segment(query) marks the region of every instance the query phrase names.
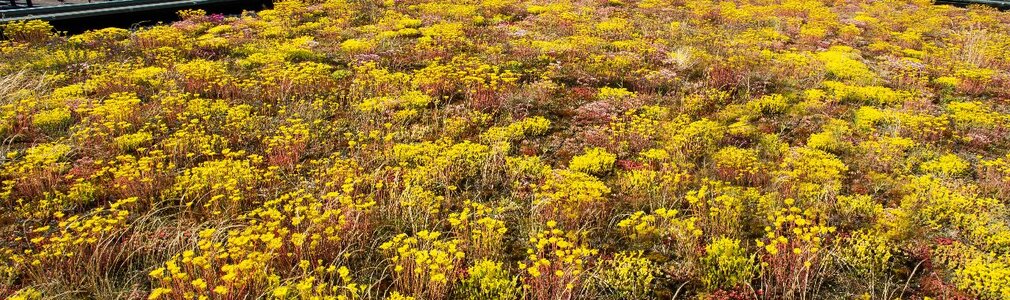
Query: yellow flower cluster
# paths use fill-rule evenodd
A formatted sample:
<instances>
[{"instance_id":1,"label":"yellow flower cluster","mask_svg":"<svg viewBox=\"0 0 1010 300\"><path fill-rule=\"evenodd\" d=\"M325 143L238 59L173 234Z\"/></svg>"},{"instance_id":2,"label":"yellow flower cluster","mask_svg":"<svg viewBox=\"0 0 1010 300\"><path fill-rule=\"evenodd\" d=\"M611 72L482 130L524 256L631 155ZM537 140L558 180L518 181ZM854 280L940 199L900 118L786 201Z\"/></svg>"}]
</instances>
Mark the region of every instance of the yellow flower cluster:
<instances>
[{"instance_id":1,"label":"yellow flower cluster","mask_svg":"<svg viewBox=\"0 0 1010 300\"><path fill-rule=\"evenodd\" d=\"M684 187L686 183L690 181L691 176L686 170L674 167L668 163L664 163L660 166L660 170L652 170L644 169L618 173L617 184L623 197L629 200L637 201L654 197L660 197L663 195L672 195Z\"/></svg>"},{"instance_id":2,"label":"yellow flower cluster","mask_svg":"<svg viewBox=\"0 0 1010 300\"><path fill-rule=\"evenodd\" d=\"M862 106L854 112L854 116L853 127L862 132L872 132L876 131L876 127L892 118L886 112L871 106Z\"/></svg>"},{"instance_id":3,"label":"yellow flower cluster","mask_svg":"<svg viewBox=\"0 0 1010 300\"><path fill-rule=\"evenodd\" d=\"M510 276L508 270L503 267L502 263L484 259L480 259L468 268L466 278L462 279L461 286L462 290L461 294L465 295L464 299L472 300L485 299L495 299L514 300L519 299L522 295L521 286L518 281L518 276Z\"/></svg>"},{"instance_id":4,"label":"yellow flower cluster","mask_svg":"<svg viewBox=\"0 0 1010 300\"><path fill-rule=\"evenodd\" d=\"M957 176L962 175L969 170L969 164L967 162L956 155L951 154L947 154L930 161L925 162L921 166L922 171L940 176Z\"/></svg>"},{"instance_id":5,"label":"yellow flower cluster","mask_svg":"<svg viewBox=\"0 0 1010 300\"><path fill-rule=\"evenodd\" d=\"M361 103L356 105L360 111L373 113L384 112L391 109L418 109L423 108L434 100L428 95L418 91L411 91L402 95L394 97L387 96L383 97L371 98L365 100Z\"/></svg>"},{"instance_id":6,"label":"yellow flower cluster","mask_svg":"<svg viewBox=\"0 0 1010 300\"><path fill-rule=\"evenodd\" d=\"M442 233L438 232L421 231L412 237L401 233L378 247L389 257L394 276L395 285L397 290L424 299L435 299L445 297L449 290L450 284L456 280L458 275L458 270L461 266L466 254L458 247L459 241L455 239L440 239Z\"/></svg>"},{"instance_id":7,"label":"yellow flower cluster","mask_svg":"<svg viewBox=\"0 0 1010 300\"><path fill-rule=\"evenodd\" d=\"M1010 153L1006 156L991 160L987 160L982 162L981 163L985 169L992 173L991 177L994 177L997 181L1001 181L1010 183Z\"/></svg>"},{"instance_id":8,"label":"yellow flower cluster","mask_svg":"<svg viewBox=\"0 0 1010 300\"><path fill-rule=\"evenodd\" d=\"M639 151L646 147L652 146L651 142L658 138L661 132L660 121L666 117L669 113L669 109L658 106L644 106L636 110L630 110L609 123L610 137L610 141L613 149L619 149L620 152L626 151L635 152Z\"/></svg>"},{"instance_id":9,"label":"yellow flower cluster","mask_svg":"<svg viewBox=\"0 0 1010 300\"><path fill-rule=\"evenodd\" d=\"M143 131L130 134L126 134L116 137L113 141L120 150L124 152L128 152L136 150L141 150L141 148L153 140L153 135L149 132Z\"/></svg>"},{"instance_id":10,"label":"yellow flower cluster","mask_svg":"<svg viewBox=\"0 0 1010 300\"><path fill-rule=\"evenodd\" d=\"M900 105L913 96L909 92L901 91L896 91L890 88L879 86L857 86L835 81L824 81L824 85L834 98L844 101L870 105L889 106Z\"/></svg>"},{"instance_id":11,"label":"yellow flower cluster","mask_svg":"<svg viewBox=\"0 0 1010 300\"><path fill-rule=\"evenodd\" d=\"M767 224L764 236L756 241L761 259L761 273L762 281L766 282L770 288L767 292L776 295L794 295L810 288L811 279L821 275L818 270L825 261L826 253L825 248L829 245L826 239L830 237L837 229L832 226L827 226L822 214L813 209L802 209L796 206L796 201L790 198L783 201L784 207L767 215Z\"/></svg>"},{"instance_id":12,"label":"yellow flower cluster","mask_svg":"<svg viewBox=\"0 0 1010 300\"><path fill-rule=\"evenodd\" d=\"M562 297L571 297L575 292L584 283L586 266L598 253L598 250L590 248L583 244L584 237L580 234L575 232L566 232L558 228L556 221L548 221L544 230L533 235L529 239L529 247L527 251L527 259L519 264L519 269L523 271L524 287L533 298L540 299L550 299Z\"/></svg>"},{"instance_id":13,"label":"yellow flower cluster","mask_svg":"<svg viewBox=\"0 0 1010 300\"><path fill-rule=\"evenodd\" d=\"M503 70L499 67L490 65L476 57L463 55L454 57L446 65L436 61L414 73L412 84L425 90L440 93L462 92L470 99L478 99L494 92L509 88L515 84L519 79L518 75L509 70Z\"/></svg>"},{"instance_id":14,"label":"yellow flower cluster","mask_svg":"<svg viewBox=\"0 0 1010 300\"><path fill-rule=\"evenodd\" d=\"M656 264L649 259L643 256L643 251L626 251L618 253L611 259L604 264L605 266L600 279L605 287L616 291L616 295L630 299L642 299L647 297L653 289L652 285L655 279L655 273L657 268Z\"/></svg>"},{"instance_id":15,"label":"yellow flower cluster","mask_svg":"<svg viewBox=\"0 0 1010 300\"><path fill-rule=\"evenodd\" d=\"M825 69L829 74L837 79L851 81L857 83L871 83L876 80L876 74L866 65L861 62L862 57L850 47L841 46L837 46L823 52L817 53L817 58L825 65Z\"/></svg>"},{"instance_id":16,"label":"yellow flower cluster","mask_svg":"<svg viewBox=\"0 0 1010 300\"><path fill-rule=\"evenodd\" d=\"M821 132L813 134L808 138L806 146L811 148L833 153L841 153L850 149L852 144L847 141L847 137L851 134L851 130L847 122L839 120L832 120L823 126Z\"/></svg>"},{"instance_id":17,"label":"yellow flower cluster","mask_svg":"<svg viewBox=\"0 0 1010 300\"><path fill-rule=\"evenodd\" d=\"M769 226L765 226L765 236L757 241L757 245L763 248L769 255L787 254L791 253L796 255L811 254L816 254L822 250L825 237L837 228L823 225L824 220L814 211L809 209L805 210L798 208L794 199L786 199L784 202L786 206L768 216ZM811 261L803 261L802 266L809 268Z\"/></svg>"},{"instance_id":18,"label":"yellow flower cluster","mask_svg":"<svg viewBox=\"0 0 1010 300\"><path fill-rule=\"evenodd\" d=\"M280 126L276 134L270 137L265 140L267 157L271 165L289 167L294 165L299 162L312 136L309 129L309 125L300 119L292 119L288 121L289 125Z\"/></svg>"},{"instance_id":19,"label":"yellow flower cluster","mask_svg":"<svg viewBox=\"0 0 1010 300\"><path fill-rule=\"evenodd\" d=\"M970 102L955 102L947 103L946 108L948 116L952 124L955 128L966 129L978 128L983 129L1000 128L1010 123L1010 117L993 111L983 103L975 101Z\"/></svg>"},{"instance_id":20,"label":"yellow flower cluster","mask_svg":"<svg viewBox=\"0 0 1010 300\"><path fill-rule=\"evenodd\" d=\"M352 207L345 207L338 203L326 203L305 191L296 191L266 202L240 217L246 226L221 232L214 229L200 230L196 249L183 251L148 274L159 287L152 292L150 299L157 299L164 294L167 298L225 297L245 297L259 289L274 287L273 295L283 299L286 294L277 291L287 289L276 281L298 270L306 274L299 284L310 288L299 287L295 289L298 293L317 293L323 295L354 295L360 292L361 286L352 282L345 267L338 270L332 265L324 264L323 259L336 257L354 239L352 230L358 230L360 216L368 212ZM334 277L334 270L340 279L339 285L308 280L308 276Z\"/></svg>"},{"instance_id":21,"label":"yellow flower cluster","mask_svg":"<svg viewBox=\"0 0 1010 300\"><path fill-rule=\"evenodd\" d=\"M627 98L634 97L635 93L628 90L624 88L619 88L603 87L599 89L596 95L597 98L608 100L623 100Z\"/></svg>"},{"instance_id":22,"label":"yellow flower cluster","mask_svg":"<svg viewBox=\"0 0 1010 300\"><path fill-rule=\"evenodd\" d=\"M189 92L211 96L225 96L224 92L231 92L236 84L236 79L231 76L228 72L228 65L223 62L203 60L198 59L184 63L175 66L175 70L179 75L184 77L183 87Z\"/></svg>"},{"instance_id":23,"label":"yellow flower cluster","mask_svg":"<svg viewBox=\"0 0 1010 300\"><path fill-rule=\"evenodd\" d=\"M845 172L849 169L847 165L832 154L820 150L805 148L793 148L781 164L780 179L789 187L788 191L800 199L831 197L839 192L842 187L841 180Z\"/></svg>"},{"instance_id":24,"label":"yellow flower cluster","mask_svg":"<svg viewBox=\"0 0 1010 300\"><path fill-rule=\"evenodd\" d=\"M701 263L703 270L702 282L707 289L730 288L749 282L753 276L757 274L758 269L755 254L748 255L747 251L739 245L741 241L724 237L716 240L705 247L705 255L701 259Z\"/></svg>"},{"instance_id":25,"label":"yellow flower cluster","mask_svg":"<svg viewBox=\"0 0 1010 300\"><path fill-rule=\"evenodd\" d=\"M616 162L616 155L612 154L601 148L593 148L591 149L587 149L583 154L573 157L569 165L569 169L573 171L596 175L604 175L612 171L614 163Z\"/></svg>"},{"instance_id":26,"label":"yellow flower cluster","mask_svg":"<svg viewBox=\"0 0 1010 300\"><path fill-rule=\"evenodd\" d=\"M268 295L275 299L311 299L334 300L347 300L360 298L365 287L359 283L355 283L348 268L343 266L337 268L332 265L328 267L319 266L306 272L301 279L275 287ZM218 297L223 297L227 295L227 288L214 288Z\"/></svg>"},{"instance_id":27,"label":"yellow flower cluster","mask_svg":"<svg viewBox=\"0 0 1010 300\"><path fill-rule=\"evenodd\" d=\"M469 237L462 241L462 248L466 249L471 256L477 258L496 258L502 255L502 248L504 244L504 239L507 229L504 222L492 217L500 213L480 203L468 200L463 203L463 210L457 213L450 214L447 220L453 229L455 235L461 237Z\"/></svg>"},{"instance_id":28,"label":"yellow flower cluster","mask_svg":"<svg viewBox=\"0 0 1010 300\"><path fill-rule=\"evenodd\" d=\"M959 233L965 243L982 251L1004 251L1010 248L1010 228L1006 224L993 221L1002 215L997 211L1006 208L1004 204L993 198L979 196L973 191L952 187L937 177L930 175L913 178L906 186L910 191L901 201L901 206L905 208L914 206L919 208L895 222L892 230L900 234L915 234L920 230L912 226L916 223L928 228L949 230Z\"/></svg>"},{"instance_id":29,"label":"yellow flower cluster","mask_svg":"<svg viewBox=\"0 0 1010 300\"><path fill-rule=\"evenodd\" d=\"M486 132L481 135L481 140L486 143L505 142L513 142L525 138L537 136L541 135L547 132L551 125L550 120L542 117L533 117L523 119L505 126L489 128Z\"/></svg>"},{"instance_id":30,"label":"yellow flower cluster","mask_svg":"<svg viewBox=\"0 0 1010 300\"><path fill-rule=\"evenodd\" d=\"M577 227L587 222L595 221L601 211L606 206L607 196L612 192L608 186L597 178L587 174L565 170L556 170L546 178L543 183L535 187L536 191L533 206L541 220L557 220L565 226Z\"/></svg>"},{"instance_id":31,"label":"yellow flower cluster","mask_svg":"<svg viewBox=\"0 0 1010 300\"><path fill-rule=\"evenodd\" d=\"M838 254L838 258L845 264L850 267L855 276L869 280L868 291L871 295L878 286L874 286L879 282L886 283L889 271L893 268L895 250L889 246L887 238L880 233L867 231L858 231L842 242L843 247L839 247ZM883 286L885 291L889 287Z\"/></svg>"},{"instance_id":32,"label":"yellow flower cluster","mask_svg":"<svg viewBox=\"0 0 1010 300\"><path fill-rule=\"evenodd\" d=\"M40 20L29 20L27 21L15 21L4 24L2 31L3 35L15 42L38 44L42 44L51 40L57 36L53 31L54 27L47 22Z\"/></svg>"},{"instance_id":33,"label":"yellow flower cluster","mask_svg":"<svg viewBox=\"0 0 1010 300\"><path fill-rule=\"evenodd\" d=\"M1005 256L993 257L991 254L986 257L974 258L967 262L962 268L955 271L959 281L958 288L974 291L981 297L987 299L1001 299L1010 297L1010 263L1010 257Z\"/></svg>"},{"instance_id":34,"label":"yellow flower cluster","mask_svg":"<svg viewBox=\"0 0 1010 300\"><path fill-rule=\"evenodd\" d=\"M652 212L637 211L619 222L617 226L628 239L635 244L650 246L664 252L677 252L681 255L689 253L694 251L694 247L699 245L704 232L699 226L697 217L677 218L679 211L672 209L659 208Z\"/></svg>"},{"instance_id":35,"label":"yellow flower cluster","mask_svg":"<svg viewBox=\"0 0 1010 300\"><path fill-rule=\"evenodd\" d=\"M753 181L761 170L763 166L759 159L757 151L750 149L743 149L731 146L722 148L712 156L720 176L728 180L741 181Z\"/></svg>"},{"instance_id":36,"label":"yellow flower cluster","mask_svg":"<svg viewBox=\"0 0 1010 300\"><path fill-rule=\"evenodd\" d=\"M901 122L902 130L909 132L905 135L920 140L936 140L949 131L950 123L948 119L942 115L935 115L923 113L911 114L902 113L897 115L898 122Z\"/></svg>"},{"instance_id":37,"label":"yellow flower cluster","mask_svg":"<svg viewBox=\"0 0 1010 300\"><path fill-rule=\"evenodd\" d=\"M71 111L68 108L62 107L60 108L54 108L49 110L41 111L34 116L32 121L34 125L48 132L56 132L69 126L72 119Z\"/></svg>"},{"instance_id":38,"label":"yellow flower cluster","mask_svg":"<svg viewBox=\"0 0 1010 300\"><path fill-rule=\"evenodd\" d=\"M785 112L789 105L788 100L785 96L778 94L773 94L764 96L746 103L747 108L752 111L760 112L764 114L773 114Z\"/></svg>"},{"instance_id":39,"label":"yellow flower cluster","mask_svg":"<svg viewBox=\"0 0 1010 300\"><path fill-rule=\"evenodd\" d=\"M177 195L184 206L195 211L205 211L215 214L233 214L250 205L253 199L247 199L247 195L264 179L264 175L253 166L253 161L247 160L225 159L224 160L208 161L186 171L175 179L175 183L170 192Z\"/></svg>"},{"instance_id":40,"label":"yellow flower cluster","mask_svg":"<svg viewBox=\"0 0 1010 300\"><path fill-rule=\"evenodd\" d=\"M450 183L459 178L475 175L480 167L490 155L490 150L488 146L470 142L454 143L449 140L441 140L436 143L428 142L408 144L395 144L392 149L392 156L402 166L410 168L407 176L412 178L407 182L431 183L435 181Z\"/></svg>"},{"instance_id":41,"label":"yellow flower cluster","mask_svg":"<svg viewBox=\"0 0 1010 300\"><path fill-rule=\"evenodd\" d=\"M20 186L32 192L38 192L50 190L56 183L62 180L60 175L70 168L70 164L67 160L73 149L68 144L48 143L37 145L26 150L22 153L15 151L5 153L5 159L19 159L4 165L1 169L7 174L20 174L20 177L12 178L5 178L2 182L3 187L0 193L6 199L11 199L14 189Z\"/></svg>"},{"instance_id":42,"label":"yellow flower cluster","mask_svg":"<svg viewBox=\"0 0 1010 300\"><path fill-rule=\"evenodd\" d=\"M670 152L690 158L709 154L709 152L716 150L717 144L725 135L725 126L717 122L707 119L691 122L687 124L679 123L672 123L668 132L673 133L667 142Z\"/></svg>"},{"instance_id":43,"label":"yellow flower cluster","mask_svg":"<svg viewBox=\"0 0 1010 300\"><path fill-rule=\"evenodd\" d=\"M45 226L37 228L32 231L32 237L29 241L40 249L36 251L26 251L27 257L31 259L30 263L34 266L41 266L45 268L55 267L54 263L64 259L72 258L81 253L81 248L88 247L94 247L100 242L104 242L129 226L127 221L131 214L130 209L132 205L137 202L139 198L127 198L111 203L108 208L97 208L92 215L87 217L82 217L75 215L62 220L54 226ZM57 270L46 270L51 272Z\"/></svg>"},{"instance_id":44,"label":"yellow flower cluster","mask_svg":"<svg viewBox=\"0 0 1010 300\"><path fill-rule=\"evenodd\" d=\"M29 287L15 292L7 299L16 300L36 300L43 299L43 294L34 288Z\"/></svg>"},{"instance_id":45,"label":"yellow flower cluster","mask_svg":"<svg viewBox=\"0 0 1010 300\"><path fill-rule=\"evenodd\" d=\"M117 93L110 96L110 98L95 104L89 108L83 109L80 113L89 115L88 122L76 125L84 131L81 136L94 137L99 138L109 136L114 136L120 133L124 133L133 128L134 124L138 122L137 113L141 101L135 94Z\"/></svg>"}]
</instances>

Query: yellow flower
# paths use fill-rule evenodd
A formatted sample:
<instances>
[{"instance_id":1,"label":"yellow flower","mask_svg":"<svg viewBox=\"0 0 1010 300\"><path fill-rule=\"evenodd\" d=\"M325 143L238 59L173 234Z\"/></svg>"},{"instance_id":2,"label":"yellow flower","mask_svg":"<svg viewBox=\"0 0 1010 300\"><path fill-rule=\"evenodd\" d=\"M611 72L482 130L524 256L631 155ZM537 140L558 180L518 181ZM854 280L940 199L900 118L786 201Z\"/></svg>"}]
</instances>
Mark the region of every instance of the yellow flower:
<instances>
[{"instance_id":1,"label":"yellow flower","mask_svg":"<svg viewBox=\"0 0 1010 300\"><path fill-rule=\"evenodd\" d=\"M198 279L192 281L191 283L195 288L199 290L203 290L207 288L207 284L202 278L198 278Z\"/></svg>"},{"instance_id":2,"label":"yellow flower","mask_svg":"<svg viewBox=\"0 0 1010 300\"><path fill-rule=\"evenodd\" d=\"M289 291L289 288L285 286L281 286L273 290L272 295L277 298L284 298L288 295Z\"/></svg>"},{"instance_id":3,"label":"yellow flower","mask_svg":"<svg viewBox=\"0 0 1010 300\"><path fill-rule=\"evenodd\" d=\"M220 285L216 287L215 287L213 291L213 292L222 296L223 296L227 295L228 291L228 289L224 286L220 286Z\"/></svg>"}]
</instances>

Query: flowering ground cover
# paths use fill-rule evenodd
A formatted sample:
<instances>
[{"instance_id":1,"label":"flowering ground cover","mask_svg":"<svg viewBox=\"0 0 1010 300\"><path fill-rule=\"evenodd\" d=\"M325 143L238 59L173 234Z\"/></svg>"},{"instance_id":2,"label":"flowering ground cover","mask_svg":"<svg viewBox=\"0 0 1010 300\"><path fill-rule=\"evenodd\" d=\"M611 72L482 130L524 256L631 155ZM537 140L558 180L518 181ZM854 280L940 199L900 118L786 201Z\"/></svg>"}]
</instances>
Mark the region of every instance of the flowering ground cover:
<instances>
[{"instance_id":1,"label":"flowering ground cover","mask_svg":"<svg viewBox=\"0 0 1010 300\"><path fill-rule=\"evenodd\" d=\"M404 1L282 0L271 10L226 17L192 10L180 12L178 22L130 30L110 27L67 37L40 20L5 24L0 45L0 297L27 299L1010 299L1010 14L985 7L956 8L919 0L758 0Z\"/></svg>"}]
</instances>

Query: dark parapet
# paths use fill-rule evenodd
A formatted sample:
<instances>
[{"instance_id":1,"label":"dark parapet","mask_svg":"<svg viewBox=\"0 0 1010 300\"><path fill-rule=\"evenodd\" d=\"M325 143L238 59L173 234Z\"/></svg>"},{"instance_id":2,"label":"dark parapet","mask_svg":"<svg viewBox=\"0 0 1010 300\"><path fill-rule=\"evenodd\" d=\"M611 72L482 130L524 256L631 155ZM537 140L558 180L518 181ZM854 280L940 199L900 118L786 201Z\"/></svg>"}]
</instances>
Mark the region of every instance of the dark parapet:
<instances>
[{"instance_id":1,"label":"dark parapet","mask_svg":"<svg viewBox=\"0 0 1010 300\"><path fill-rule=\"evenodd\" d=\"M985 5L995 7L1001 9L1006 9L1010 8L1010 0L936 0L935 3L940 4L960 6L977 5Z\"/></svg>"},{"instance_id":2,"label":"dark parapet","mask_svg":"<svg viewBox=\"0 0 1010 300\"><path fill-rule=\"evenodd\" d=\"M17 8L10 6L12 0L0 0L6 9L0 9L0 23L35 19L48 21L60 30L75 33L87 30L113 26L118 27L127 27L146 22L171 21L176 19L175 12L185 9L204 9L212 13L234 14L246 10L258 10L271 5L272 0L63 0L32 0L32 7L27 7L26 0L16 0Z\"/></svg>"}]
</instances>

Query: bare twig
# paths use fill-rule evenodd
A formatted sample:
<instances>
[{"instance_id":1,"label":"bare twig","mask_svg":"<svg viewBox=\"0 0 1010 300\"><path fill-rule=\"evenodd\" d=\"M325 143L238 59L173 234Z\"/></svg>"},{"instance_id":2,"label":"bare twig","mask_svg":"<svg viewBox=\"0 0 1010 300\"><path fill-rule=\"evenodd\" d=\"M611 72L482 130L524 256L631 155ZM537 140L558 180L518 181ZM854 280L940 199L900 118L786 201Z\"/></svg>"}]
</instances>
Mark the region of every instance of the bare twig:
<instances>
[{"instance_id":1,"label":"bare twig","mask_svg":"<svg viewBox=\"0 0 1010 300\"><path fill-rule=\"evenodd\" d=\"M907 288L911 280L914 276L916 273L918 269L925 260L922 260L915 266L906 281L902 289L902 291L899 295L898 299L902 299L903 295Z\"/></svg>"},{"instance_id":2,"label":"bare twig","mask_svg":"<svg viewBox=\"0 0 1010 300\"><path fill-rule=\"evenodd\" d=\"M677 299L677 297L679 294L681 290L686 284L690 282L691 281L686 281L680 285L675 292L671 299Z\"/></svg>"}]
</instances>

